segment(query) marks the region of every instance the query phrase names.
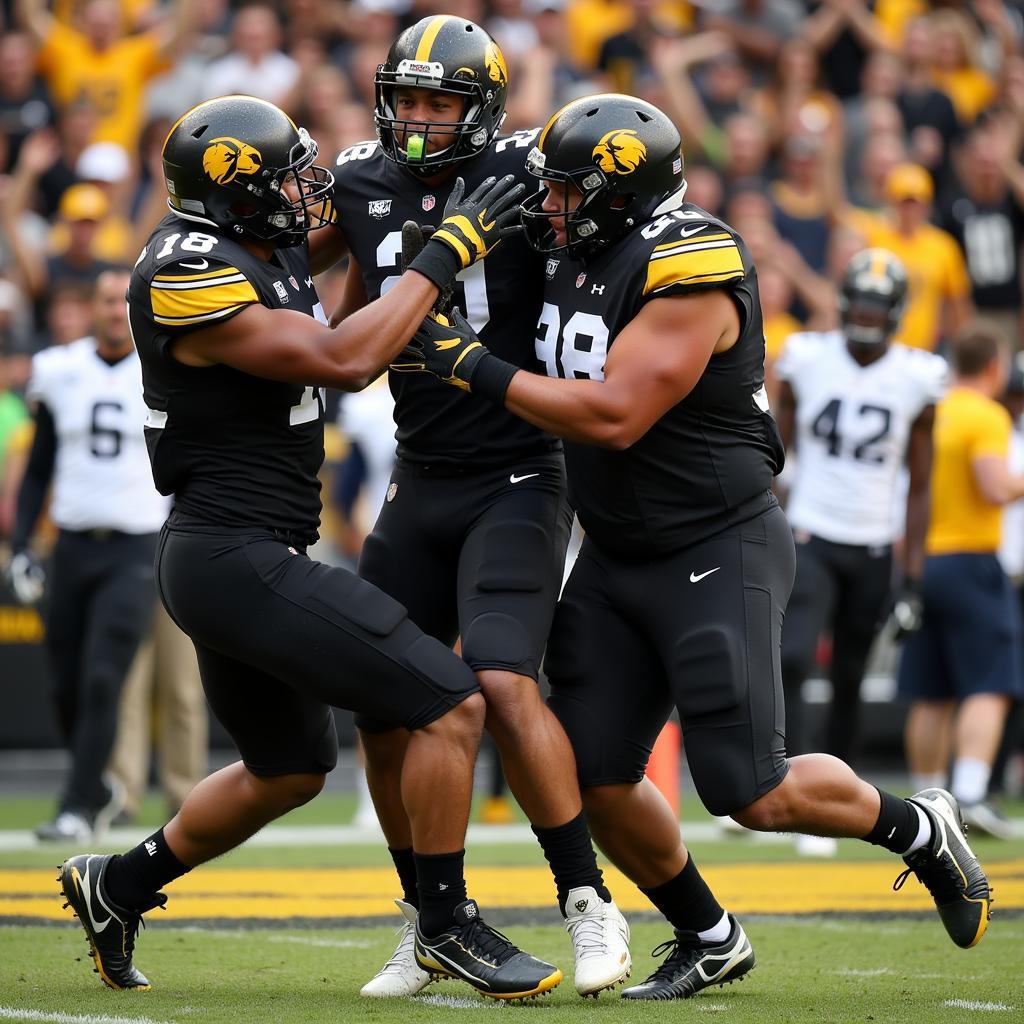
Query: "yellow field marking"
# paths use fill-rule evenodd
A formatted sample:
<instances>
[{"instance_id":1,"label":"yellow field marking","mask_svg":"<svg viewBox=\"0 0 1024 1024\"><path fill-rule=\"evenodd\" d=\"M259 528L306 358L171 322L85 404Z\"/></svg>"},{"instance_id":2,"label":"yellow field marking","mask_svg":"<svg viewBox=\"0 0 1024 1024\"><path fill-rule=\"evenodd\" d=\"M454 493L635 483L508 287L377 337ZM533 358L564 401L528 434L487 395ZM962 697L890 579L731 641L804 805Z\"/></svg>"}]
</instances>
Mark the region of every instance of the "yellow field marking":
<instances>
[{"instance_id":1,"label":"yellow field marking","mask_svg":"<svg viewBox=\"0 0 1024 1024\"><path fill-rule=\"evenodd\" d=\"M311 869L225 868L210 867L185 876L170 887L168 908L158 919L170 923L177 919L395 916L396 881L392 868ZM900 863L858 862L703 865L701 869L723 905L737 913L795 914L835 911L860 912L924 911L934 906L926 890L912 879L898 894L891 891ZM554 903L554 886L546 867L467 868L468 891L484 907L546 907ZM51 869L32 870L0 870L0 917L66 918ZM1024 908L1024 859L998 862L986 867L996 894L996 909ZM653 909L636 888L612 868L605 872L619 907L627 911L648 911Z\"/></svg>"}]
</instances>

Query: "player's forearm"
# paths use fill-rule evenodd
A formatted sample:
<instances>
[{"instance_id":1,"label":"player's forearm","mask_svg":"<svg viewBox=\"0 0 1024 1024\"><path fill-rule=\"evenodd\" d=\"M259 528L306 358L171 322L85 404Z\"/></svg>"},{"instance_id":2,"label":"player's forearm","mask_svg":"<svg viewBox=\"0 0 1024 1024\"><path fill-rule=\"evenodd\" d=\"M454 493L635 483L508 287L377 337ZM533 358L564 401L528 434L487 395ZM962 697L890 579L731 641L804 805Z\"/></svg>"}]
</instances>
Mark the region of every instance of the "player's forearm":
<instances>
[{"instance_id":1,"label":"player's forearm","mask_svg":"<svg viewBox=\"0 0 1024 1024\"><path fill-rule=\"evenodd\" d=\"M930 490L926 487L919 491L908 494L906 510L904 552L904 575L906 579L920 580L923 573L925 542L930 514Z\"/></svg>"},{"instance_id":2,"label":"player's forearm","mask_svg":"<svg viewBox=\"0 0 1024 1024\"><path fill-rule=\"evenodd\" d=\"M16 552L27 547L44 506L56 459L56 439L55 426L51 415L45 406L40 405L35 418L36 425L32 444L22 478L18 487L15 505L15 516L11 539L12 549Z\"/></svg>"},{"instance_id":3,"label":"player's forearm","mask_svg":"<svg viewBox=\"0 0 1024 1024\"><path fill-rule=\"evenodd\" d=\"M332 332L326 346L328 354L342 373L342 378L334 384L346 390L360 390L379 375L382 368L395 359L409 341L437 299L438 289L433 283L419 273L411 271L404 274L386 295L366 305L342 321Z\"/></svg>"},{"instance_id":4,"label":"player's forearm","mask_svg":"<svg viewBox=\"0 0 1024 1024\"><path fill-rule=\"evenodd\" d=\"M516 415L553 434L570 440L616 449L626 449L643 435L631 420L629 407L617 399L606 384L593 381L571 381L545 377L520 370L513 376L505 397L505 406Z\"/></svg>"}]
</instances>

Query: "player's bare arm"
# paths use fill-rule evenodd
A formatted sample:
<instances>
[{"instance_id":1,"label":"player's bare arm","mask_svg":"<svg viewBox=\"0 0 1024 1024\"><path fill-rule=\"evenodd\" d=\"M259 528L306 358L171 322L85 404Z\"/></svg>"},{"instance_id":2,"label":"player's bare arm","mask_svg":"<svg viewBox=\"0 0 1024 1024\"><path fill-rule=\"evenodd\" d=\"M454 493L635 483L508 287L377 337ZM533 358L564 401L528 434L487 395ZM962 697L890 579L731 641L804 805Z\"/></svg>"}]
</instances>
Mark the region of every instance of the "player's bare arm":
<instances>
[{"instance_id":1,"label":"player's bare arm","mask_svg":"<svg viewBox=\"0 0 1024 1024\"><path fill-rule=\"evenodd\" d=\"M342 321L367 305L369 300L360 266L354 256L350 256L342 298L338 306L332 314L330 320L330 326L335 327Z\"/></svg>"},{"instance_id":2,"label":"player's bare arm","mask_svg":"<svg viewBox=\"0 0 1024 1024\"><path fill-rule=\"evenodd\" d=\"M384 297L360 309L334 329L296 311L270 308L254 303L227 322L186 335L175 342L173 352L178 361L195 366L207 366L222 363L254 375L287 382L330 386L349 391L361 390L402 349L434 302L439 290L423 275L411 271Z\"/></svg>"},{"instance_id":3,"label":"player's bare arm","mask_svg":"<svg viewBox=\"0 0 1024 1024\"><path fill-rule=\"evenodd\" d=\"M904 574L907 579L920 580L923 573L924 549L930 511L930 481L933 451L933 430L936 406L930 404L924 408L912 425L908 444L907 463L909 474L909 484L906 509L904 553Z\"/></svg>"}]
</instances>

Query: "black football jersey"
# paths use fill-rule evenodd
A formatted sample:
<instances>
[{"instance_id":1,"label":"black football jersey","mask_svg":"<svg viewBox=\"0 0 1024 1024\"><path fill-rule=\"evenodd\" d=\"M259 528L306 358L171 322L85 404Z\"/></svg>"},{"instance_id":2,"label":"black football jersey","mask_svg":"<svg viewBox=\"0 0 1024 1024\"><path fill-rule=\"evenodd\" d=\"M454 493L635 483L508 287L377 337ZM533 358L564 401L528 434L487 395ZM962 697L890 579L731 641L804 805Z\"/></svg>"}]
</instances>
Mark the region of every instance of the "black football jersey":
<instances>
[{"instance_id":1,"label":"black football jersey","mask_svg":"<svg viewBox=\"0 0 1024 1024\"><path fill-rule=\"evenodd\" d=\"M377 142L366 142L344 149L336 159L334 200L338 213L337 224L360 267L368 299L373 300L389 289L401 274L401 228L406 219L437 226L457 175L436 186L429 186L410 171L385 157ZM429 374L390 373L389 382L395 401L396 438L400 456L419 463L481 465L515 461L525 454L558 447L558 442L533 426L477 396L447 386ZM491 350L516 366L537 370L532 341L542 299L544 260L521 239L503 240L484 260L459 274L455 302ZM464 178L468 195L487 177L514 174L533 192L538 182L526 172L525 159L540 129L518 132L495 141L484 153L458 165L457 174Z\"/></svg>"},{"instance_id":2,"label":"black football jersey","mask_svg":"<svg viewBox=\"0 0 1024 1024\"><path fill-rule=\"evenodd\" d=\"M181 334L228 319L252 303L298 311L327 322L310 274L306 245L278 250L267 263L227 237L169 214L153 231L132 273L128 294L130 326L142 361L145 400L149 410L145 431L156 486L161 493L175 495L175 508L187 518L228 527L258 527L287 531L312 542L317 535L321 505L318 472L323 460L323 397L321 389L263 379L224 365L201 368L188 366L173 358L170 343Z\"/></svg>"},{"instance_id":3,"label":"black football jersey","mask_svg":"<svg viewBox=\"0 0 1024 1024\"><path fill-rule=\"evenodd\" d=\"M680 550L773 506L771 480L782 468L784 452L775 423L769 412L764 385L764 336L756 276L747 248L731 228L694 205L685 205L640 227L585 266L567 259L549 260L545 300L536 333L536 350L550 377L603 380L606 352L647 301L712 288L726 289L738 307L742 327L737 344L712 358L693 390L631 447L621 452L567 441L565 445L570 497L584 528L603 549L626 558L649 557Z\"/></svg>"}]
</instances>

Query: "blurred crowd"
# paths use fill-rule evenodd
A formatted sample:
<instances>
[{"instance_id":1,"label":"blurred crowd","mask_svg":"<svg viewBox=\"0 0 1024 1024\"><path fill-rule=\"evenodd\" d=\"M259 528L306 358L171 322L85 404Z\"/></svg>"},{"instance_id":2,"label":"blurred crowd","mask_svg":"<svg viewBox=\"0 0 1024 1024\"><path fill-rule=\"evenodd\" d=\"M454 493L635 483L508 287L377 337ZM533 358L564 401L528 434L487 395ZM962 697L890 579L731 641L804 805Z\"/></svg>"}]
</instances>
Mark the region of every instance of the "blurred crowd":
<instances>
[{"instance_id":1,"label":"blurred crowd","mask_svg":"<svg viewBox=\"0 0 1024 1024\"><path fill-rule=\"evenodd\" d=\"M910 299L900 338L909 345L936 350L979 313L995 324L1008 354L1021 348L1021 249L1024 227L1024 0L446 0L442 10L479 22L497 39L508 59L510 88L505 131L542 125L558 106L582 94L609 90L638 94L670 113L682 132L689 200L722 217L743 235L757 262L770 364L794 331L831 329L837 325L836 286L851 255L868 245L891 249L909 270ZM182 112L205 98L235 91L260 96L281 105L317 139L325 165L350 144L373 138L373 73L400 29L440 9L436 0L52 0L5 0L0 15L0 543L13 527L13 501L32 431L22 397L35 352L89 335L93 285L101 270L131 265L166 205L159 153L168 129ZM334 532L343 555L354 555L374 513L389 454L373 451L374 432L359 440L359 430L387 423L389 404L385 388L346 412L359 467L345 460L348 442L340 434L328 452L343 468L336 474ZM344 268L317 281L325 309L335 308ZM373 497L358 498L366 474Z\"/></svg>"}]
</instances>

